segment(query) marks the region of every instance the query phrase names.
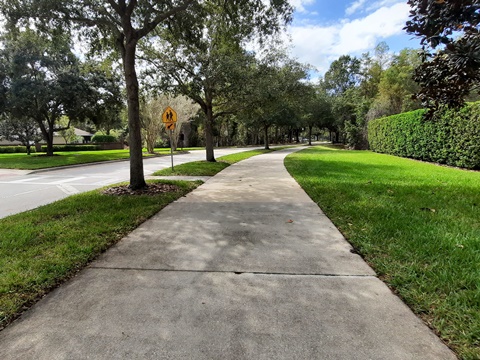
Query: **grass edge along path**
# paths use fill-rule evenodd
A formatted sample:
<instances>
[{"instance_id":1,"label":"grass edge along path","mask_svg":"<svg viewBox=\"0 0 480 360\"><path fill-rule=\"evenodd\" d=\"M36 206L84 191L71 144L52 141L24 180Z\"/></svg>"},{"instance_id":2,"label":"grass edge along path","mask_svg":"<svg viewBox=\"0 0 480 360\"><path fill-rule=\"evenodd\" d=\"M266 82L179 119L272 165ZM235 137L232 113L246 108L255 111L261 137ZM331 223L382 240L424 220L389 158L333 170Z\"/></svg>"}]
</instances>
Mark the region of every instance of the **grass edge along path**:
<instances>
[{"instance_id":1,"label":"grass edge along path","mask_svg":"<svg viewBox=\"0 0 480 360\"><path fill-rule=\"evenodd\" d=\"M153 195L138 195L116 196L101 194L102 189L74 195L62 200L22 213L0 219L0 329L2 329L52 289L71 277L99 255L126 235L166 206L199 186L202 182L170 181L161 180L148 183L164 183L176 185L179 190Z\"/></svg>"},{"instance_id":2,"label":"grass edge along path","mask_svg":"<svg viewBox=\"0 0 480 360\"><path fill-rule=\"evenodd\" d=\"M407 159L364 151L349 151L320 147L315 147L289 155L284 162L288 171L374 269L383 281L393 289L413 311L425 321L462 359L480 359L480 173L439 166Z\"/></svg>"},{"instance_id":3,"label":"grass edge along path","mask_svg":"<svg viewBox=\"0 0 480 360\"><path fill-rule=\"evenodd\" d=\"M240 161L247 159L254 156L268 153L286 148L287 147L279 147L266 150L267 149L259 149L246 151L219 157L216 162L198 161L186 163L174 166L174 169L166 168L155 172L152 176L213 176L229 166Z\"/></svg>"}]
</instances>

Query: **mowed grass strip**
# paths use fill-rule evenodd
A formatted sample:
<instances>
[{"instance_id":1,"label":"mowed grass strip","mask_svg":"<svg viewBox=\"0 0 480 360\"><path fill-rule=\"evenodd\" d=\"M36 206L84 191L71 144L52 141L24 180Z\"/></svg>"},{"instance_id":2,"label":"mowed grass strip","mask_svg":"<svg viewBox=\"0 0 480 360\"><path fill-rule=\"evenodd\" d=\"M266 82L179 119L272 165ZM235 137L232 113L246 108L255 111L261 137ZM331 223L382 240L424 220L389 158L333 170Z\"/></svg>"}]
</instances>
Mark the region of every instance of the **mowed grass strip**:
<instances>
[{"instance_id":1,"label":"mowed grass strip","mask_svg":"<svg viewBox=\"0 0 480 360\"><path fill-rule=\"evenodd\" d=\"M55 152L53 156L47 156L41 153L37 153L29 155L25 154L0 154L0 168L9 169L15 169L32 170L55 167L90 163L116 160L129 159L129 150L99 150L97 151L65 152ZM170 149L156 149L154 150L160 154L170 154ZM150 154L144 153L144 156L151 156Z\"/></svg>"},{"instance_id":2,"label":"mowed grass strip","mask_svg":"<svg viewBox=\"0 0 480 360\"><path fill-rule=\"evenodd\" d=\"M25 309L47 292L82 268L101 253L171 202L183 196L198 186L202 182L158 181L164 183L175 184L179 191L162 193L152 196L141 195L119 196L104 195L98 190L72 196L37 209L8 217L0 220L0 330Z\"/></svg>"},{"instance_id":3,"label":"mowed grass strip","mask_svg":"<svg viewBox=\"0 0 480 360\"><path fill-rule=\"evenodd\" d=\"M394 289L407 304L425 321L464 359L480 359L480 173L439 166L391 156L362 151L347 151L318 147L292 154L285 161L287 169L359 252L373 267L379 276Z\"/></svg>"},{"instance_id":4,"label":"mowed grass strip","mask_svg":"<svg viewBox=\"0 0 480 360\"><path fill-rule=\"evenodd\" d=\"M275 150L258 149L260 150L252 150L224 156L218 158L216 162L199 161L182 164L174 166L174 169L168 168L157 171L152 175L157 176L213 176L227 167L235 163L257 155L268 153Z\"/></svg>"}]
</instances>

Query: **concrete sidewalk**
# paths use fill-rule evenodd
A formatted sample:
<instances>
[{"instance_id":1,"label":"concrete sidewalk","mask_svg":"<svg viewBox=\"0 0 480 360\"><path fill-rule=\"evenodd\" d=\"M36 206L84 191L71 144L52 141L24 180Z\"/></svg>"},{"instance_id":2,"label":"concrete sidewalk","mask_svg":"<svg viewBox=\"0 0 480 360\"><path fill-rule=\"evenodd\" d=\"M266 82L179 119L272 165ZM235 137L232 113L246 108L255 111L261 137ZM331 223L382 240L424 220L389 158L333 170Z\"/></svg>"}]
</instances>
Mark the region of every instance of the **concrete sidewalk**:
<instances>
[{"instance_id":1,"label":"concrete sidewalk","mask_svg":"<svg viewBox=\"0 0 480 360\"><path fill-rule=\"evenodd\" d=\"M286 149L246 160L231 166L182 199L168 206L124 239L76 277L47 296L17 321L0 333L0 359L9 359L340 359L456 359L454 355L376 276L362 259L350 251L351 247L329 220L289 175L283 165L283 158L296 149Z\"/></svg>"}]
</instances>

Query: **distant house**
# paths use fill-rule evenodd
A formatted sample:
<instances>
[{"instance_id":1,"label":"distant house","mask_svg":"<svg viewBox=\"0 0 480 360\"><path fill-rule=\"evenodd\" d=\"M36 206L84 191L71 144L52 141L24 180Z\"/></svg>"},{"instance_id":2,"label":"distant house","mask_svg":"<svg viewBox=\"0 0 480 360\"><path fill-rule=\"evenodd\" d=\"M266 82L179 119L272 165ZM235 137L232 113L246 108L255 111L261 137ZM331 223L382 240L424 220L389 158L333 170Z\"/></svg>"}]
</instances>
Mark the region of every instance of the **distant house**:
<instances>
[{"instance_id":1,"label":"distant house","mask_svg":"<svg viewBox=\"0 0 480 360\"><path fill-rule=\"evenodd\" d=\"M82 138L81 143L90 143L92 138L95 135L77 128L75 128L75 135L80 138ZM65 145L65 141L63 137L59 134L58 133L54 133L53 144L56 145ZM18 141L9 141L5 139L0 139L0 146L13 146L20 145L22 144ZM43 140L39 142L41 143L39 144L45 144L47 143Z\"/></svg>"},{"instance_id":2,"label":"distant house","mask_svg":"<svg viewBox=\"0 0 480 360\"><path fill-rule=\"evenodd\" d=\"M0 138L0 146L13 146L20 145L22 144L18 141L9 141L3 138Z\"/></svg>"},{"instance_id":3,"label":"distant house","mask_svg":"<svg viewBox=\"0 0 480 360\"><path fill-rule=\"evenodd\" d=\"M81 137L83 138L82 143L90 143L94 134L92 134L77 128L75 128L75 134L77 137Z\"/></svg>"}]
</instances>

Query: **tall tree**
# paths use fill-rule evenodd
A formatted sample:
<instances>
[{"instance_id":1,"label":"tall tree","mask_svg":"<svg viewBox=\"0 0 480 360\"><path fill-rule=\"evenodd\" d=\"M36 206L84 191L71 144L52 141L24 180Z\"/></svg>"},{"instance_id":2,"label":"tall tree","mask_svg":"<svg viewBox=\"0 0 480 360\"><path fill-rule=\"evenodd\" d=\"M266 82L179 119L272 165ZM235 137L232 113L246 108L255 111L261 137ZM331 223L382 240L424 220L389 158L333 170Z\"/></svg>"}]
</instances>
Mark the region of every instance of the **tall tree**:
<instances>
[{"instance_id":1,"label":"tall tree","mask_svg":"<svg viewBox=\"0 0 480 360\"><path fill-rule=\"evenodd\" d=\"M247 41L264 37L277 32L290 18L291 8L287 1L281 0L268 2L260 0L243 0L237 1L207 0L202 3L197 13L193 14L185 13L181 20L159 36L169 41L163 43L159 41L147 56L160 72L163 89L187 96L200 105L205 117L204 129L205 127L206 161L215 161L214 150L214 128L218 119L236 112L244 104L240 99L248 90L244 85L247 81L253 56L244 50L244 45Z\"/></svg>"},{"instance_id":2,"label":"tall tree","mask_svg":"<svg viewBox=\"0 0 480 360\"><path fill-rule=\"evenodd\" d=\"M409 0L407 4L411 5L410 18L405 27L407 32L420 37L423 48L422 63L416 70L415 79L421 87L417 95L423 104L434 110L443 105L457 107L462 105L466 96L473 90L478 90L480 82L480 4L478 0Z\"/></svg>"},{"instance_id":3,"label":"tall tree","mask_svg":"<svg viewBox=\"0 0 480 360\"><path fill-rule=\"evenodd\" d=\"M19 19L39 19L37 26L55 27L64 25L76 27L82 30L84 35L96 45L106 45L117 50L121 56L127 96L130 155L130 187L134 189L146 187L143 165L141 128L139 106L139 86L136 68L136 55L138 43L149 35L160 24L171 20L178 13L184 11L197 0L142 0L110 0L106 1L94 0L7 0L0 2L0 7L11 23L16 24Z\"/></svg>"},{"instance_id":4,"label":"tall tree","mask_svg":"<svg viewBox=\"0 0 480 360\"><path fill-rule=\"evenodd\" d=\"M329 68L325 74L323 82L326 89L332 94L336 96L343 94L344 92L358 84L360 80L360 69L361 63L358 58L347 55L342 55L340 58L332 62Z\"/></svg>"},{"instance_id":5,"label":"tall tree","mask_svg":"<svg viewBox=\"0 0 480 360\"><path fill-rule=\"evenodd\" d=\"M330 95L331 99L332 109L335 120L334 126L335 132L335 141L338 142L341 134L345 136L345 122L355 122L356 110L357 88L360 84L361 78L360 74L361 70L361 62L358 58L348 55L344 55L332 62L329 69L325 74L324 79L320 82L320 86Z\"/></svg>"},{"instance_id":6,"label":"tall tree","mask_svg":"<svg viewBox=\"0 0 480 360\"><path fill-rule=\"evenodd\" d=\"M305 123L308 129L308 144L312 145L311 141L313 128L316 127L319 129L331 129L331 125L334 120L332 112L331 104L329 101L328 94L322 89L318 87L310 86L308 95L305 100Z\"/></svg>"},{"instance_id":7,"label":"tall tree","mask_svg":"<svg viewBox=\"0 0 480 360\"><path fill-rule=\"evenodd\" d=\"M241 115L250 125L258 125L262 128L264 135L264 141L265 149L269 149L269 129L274 125L279 125L283 123L291 123L295 120L300 119L303 114L303 103L308 92L308 86L301 82L307 78L307 67L294 60L288 58L286 54L281 51L271 51L254 65L251 74L248 87L248 95L243 100L246 106Z\"/></svg>"},{"instance_id":8,"label":"tall tree","mask_svg":"<svg viewBox=\"0 0 480 360\"><path fill-rule=\"evenodd\" d=\"M70 122L62 125L59 121L62 116L66 116L71 120L85 118L98 105L98 101L108 93L105 88L100 87L100 78L89 74L82 74L78 60L70 49L70 40L68 36L58 34L53 37L41 35L31 29L27 29L10 35L4 43L5 47L2 51L2 59L5 63L7 80L3 111L7 112L8 116L19 120L23 119L27 121L35 120L47 144L47 155L53 155L53 141L54 133L66 129L70 126Z\"/></svg>"},{"instance_id":9,"label":"tall tree","mask_svg":"<svg viewBox=\"0 0 480 360\"><path fill-rule=\"evenodd\" d=\"M90 121L94 124L96 129L101 129L106 135L110 135L111 130L117 130L127 126L127 122L125 118L122 114L126 109L125 105L124 93L122 90L122 75L120 70L111 58L101 59L88 60L81 64L82 73L89 75L89 80L93 86L100 87L107 87L108 91L103 98L101 102L97 103L95 107L90 110L89 117Z\"/></svg>"},{"instance_id":10,"label":"tall tree","mask_svg":"<svg viewBox=\"0 0 480 360\"><path fill-rule=\"evenodd\" d=\"M419 102L412 99L412 95L420 88L413 78L414 71L421 61L417 50L407 49L402 49L400 53L394 56L390 66L382 73L378 88L378 93L370 108L367 116L369 120L383 116L386 116L416 109L420 107Z\"/></svg>"}]
</instances>

